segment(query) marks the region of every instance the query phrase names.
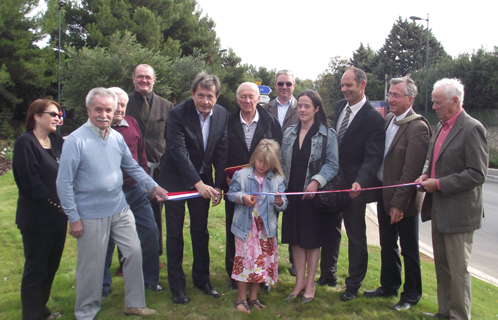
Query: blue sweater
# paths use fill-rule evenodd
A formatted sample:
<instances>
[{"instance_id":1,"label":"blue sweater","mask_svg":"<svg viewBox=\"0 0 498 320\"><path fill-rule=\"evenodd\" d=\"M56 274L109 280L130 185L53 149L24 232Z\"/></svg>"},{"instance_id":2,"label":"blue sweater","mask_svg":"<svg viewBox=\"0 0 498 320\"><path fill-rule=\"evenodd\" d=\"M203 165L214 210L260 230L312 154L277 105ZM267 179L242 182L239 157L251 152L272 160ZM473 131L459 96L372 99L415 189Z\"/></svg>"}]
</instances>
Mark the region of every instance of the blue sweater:
<instances>
[{"instance_id":1,"label":"blue sweater","mask_svg":"<svg viewBox=\"0 0 498 320\"><path fill-rule=\"evenodd\" d=\"M64 144L59 166L57 181L57 192L64 210L70 222L75 222L81 219L86 220L104 218L120 213L128 206L122 189L123 179L121 168L127 172L139 185L152 191L157 184L137 163L133 158L121 134L113 130L104 141L90 129L86 123L68 136Z\"/></svg>"}]
</instances>

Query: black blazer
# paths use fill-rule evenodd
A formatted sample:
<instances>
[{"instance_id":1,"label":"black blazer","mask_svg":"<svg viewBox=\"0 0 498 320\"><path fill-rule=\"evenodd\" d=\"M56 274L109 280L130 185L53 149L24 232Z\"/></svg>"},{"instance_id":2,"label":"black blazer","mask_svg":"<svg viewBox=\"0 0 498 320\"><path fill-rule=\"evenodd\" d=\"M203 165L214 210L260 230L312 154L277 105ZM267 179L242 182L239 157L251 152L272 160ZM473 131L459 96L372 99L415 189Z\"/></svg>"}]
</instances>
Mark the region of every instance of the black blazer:
<instances>
[{"instance_id":1,"label":"black blazer","mask_svg":"<svg viewBox=\"0 0 498 320\"><path fill-rule=\"evenodd\" d=\"M260 117L255 130L250 148L248 151L242 125L240 119L240 107L237 107L229 116L227 129L229 150L228 151L228 167L243 165L248 163L256 147L262 139L272 139L276 141L281 145L283 136L279 121L274 116L267 112L260 106L258 104L257 109Z\"/></svg>"},{"instance_id":2,"label":"black blazer","mask_svg":"<svg viewBox=\"0 0 498 320\"><path fill-rule=\"evenodd\" d=\"M202 133L199 118L193 100L189 99L185 102L176 106L169 112L166 129L166 150L161 161L161 169L158 183L170 192L191 190L197 182L201 180L201 168L205 176L203 182L216 188L222 189L225 181L225 175L224 170L227 164L227 152L228 148L227 127L228 113L225 108L217 104L214 105L207 145L204 152ZM215 178L213 182L212 166L215 170Z\"/></svg>"},{"instance_id":3,"label":"black blazer","mask_svg":"<svg viewBox=\"0 0 498 320\"><path fill-rule=\"evenodd\" d=\"M373 184L377 173L382 163L385 143L384 119L381 115L367 100L358 112L349 126L346 131L339 147L339 163L347 184L351 186L354 182L358 182L362 188L369 187ZM335 114L335 123L348 101L342 99L338 104Z\"/></svg>"},{"instance_id":4,"label":"black blazer","mask_svg":"<svg viewBox=\"0 0 498 320\"><path fill-rule=\"evenodd\" d=\"M61 232L65 232L67 227L67 218L65 214L59 212L60 204L56 188L56 180L59 164L40 144L32 132L28 131L21 135L15 142L13 156L13 173L18 189L19 196L18 200L16 218L16 224L22 233L39 234L49 234ZM57 133L51 133L49 137L51 141L52 149L56 156L60 157L63 141L62 136Z\"/></svg>"}]
</instances>

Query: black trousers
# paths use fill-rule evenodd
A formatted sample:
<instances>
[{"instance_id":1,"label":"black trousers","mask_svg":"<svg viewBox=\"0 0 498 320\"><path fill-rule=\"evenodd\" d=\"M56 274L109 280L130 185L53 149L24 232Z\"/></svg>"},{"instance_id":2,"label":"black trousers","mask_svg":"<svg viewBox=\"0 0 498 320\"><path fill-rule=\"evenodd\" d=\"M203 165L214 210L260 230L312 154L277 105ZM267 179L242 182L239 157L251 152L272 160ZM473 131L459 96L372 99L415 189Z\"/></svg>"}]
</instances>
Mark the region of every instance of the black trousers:
<instances>
[{"instance_id":1,"label":"black trousers","mask_svg":"<svg viewBox=\"0 0 498 320\"><path fill-rule=\"evenodd\" d=\"M185 276L182 266L184 249L183 230L185 214L185 201L187 204L190 217L190 231L192 243L193 257L192 278L195 286L200 286L210 282L209 269L209 264L210 260L208 247L209 243L209 233L207 228L209 207L210 199L196 198L180 201L170 201L165 205L166 225L167 234L166 241L168 280L171 292L174 293L180 290L185 290L186 283Z\"/></svg>"},{"instance_id":2,"label":"black trousers","mask_svg":"<svg viewBox=\"0 0 498 320\"><path fill-rule=\"evenodd\" d=\"M59 266L65 243L66 231L47 235L29 234L23 233L22 237L24 249L25 262L21 285L21 297L23 316L23 320L36 320L43 319L51 315L51 311L45 306L49 298L52 285L54 278Z\"/></svg>"},{"instance_id":3,"label":"black trousers","mask_svg":"<svg viewBox=\"0 0 498 320\"><path fill-rule=\"evenodd\" d=\"M344 220L348 241L349 276L346 279L346 285L348 288L359 289L366 274L368 263L368 253L367 246L365 217L366 203L365 193L362 194L356 198L351 200L342 212L342 218L332 219L330 239L322 248L321 257L322 255L321 269L322 275L337 269L336 265L338 258L341 239L341 232L342 220Z\"/></svg>"},{"instance_id":4,"label":"black trousers","mask_svg":"<svg viewBox=\"0 0 498 320\"><path fill-rule=\"evenodd\" d=\"M380 198L377 204L377 213L379 225L379 230L381 250L381 275L380 280L381 286L389 290L398 291L401 285L402 279L401 274L402 268L398 245L398 238L399 238L401 249L401 255L403 256L405 271L405 281L402 292L400 297L400 301L417 304L421 297L422 293L422 285L420 264L419 241L419 219L418 215L409 217L405 217L399 222L391 225L389 212L385 212L382 196Z\"/></svg>"}]
</instances>

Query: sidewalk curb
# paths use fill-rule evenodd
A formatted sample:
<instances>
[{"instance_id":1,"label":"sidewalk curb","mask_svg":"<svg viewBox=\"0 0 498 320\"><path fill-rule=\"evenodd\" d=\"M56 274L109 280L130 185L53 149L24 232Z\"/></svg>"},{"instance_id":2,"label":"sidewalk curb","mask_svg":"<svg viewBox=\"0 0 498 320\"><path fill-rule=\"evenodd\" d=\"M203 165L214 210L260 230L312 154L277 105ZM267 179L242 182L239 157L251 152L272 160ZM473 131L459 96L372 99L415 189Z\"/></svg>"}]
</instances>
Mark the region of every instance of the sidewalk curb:
<instances>
[{"instance_id":1,"label":"sidewalk curb","mask_svg":"<svg viewBox=\"0 0 498 320\"><path fill-rule=\"evenodd\" d=\"M493 285L498 286L498 279L491 276L485 273L471 267L468 268L472 276L478 279L489 283ZM366 211L366 217L378 226L377 212L375 203L368 203ZM432 259L434 259L432 251L432 245L429 245L423 242L419 241L419 247L420 253L424 254Z\"/></svg>"}]
</instances>

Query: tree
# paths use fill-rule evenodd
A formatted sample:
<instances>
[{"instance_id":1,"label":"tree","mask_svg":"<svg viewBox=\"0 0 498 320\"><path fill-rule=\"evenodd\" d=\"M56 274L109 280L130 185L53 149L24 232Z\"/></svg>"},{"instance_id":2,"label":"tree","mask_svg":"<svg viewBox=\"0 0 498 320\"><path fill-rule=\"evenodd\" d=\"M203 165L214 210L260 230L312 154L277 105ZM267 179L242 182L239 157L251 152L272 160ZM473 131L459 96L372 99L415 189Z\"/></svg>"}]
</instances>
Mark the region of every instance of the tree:
<instances>
[{"instance_id":1,"label":"tree","mask_svg":"<svg viewBox=\"0 0 498 320\"><path fill-rule=\"evenodd\" d=\"M324 108L328 117L332 118L335 112L335 108L337 104L343 97L340 86L342 76L345 71L347 67L347 60L338 56L336 56L330 59L328 67L325 72L319 75L317 79L314 84L315 88L322 98L324 104Z\"/></svg>"},{"instance_id":2,"label":"tree","mask_svg":"<svg viewBox=\"0 0 498 320\"><path fill-rule=\"evenodd\" d=\"M95 87L110 87L117 86L128 92L134 91L131 79L134 68L140 63L145 63L154 67L157 79L154 86L154 92L170 99L180 98L184 100L190 89L190 85L195 75L205 67L203 54L197 53L191 56L178 58L172 61L169 57L163 56L160 52L146 48L140 45L132 34L126 31L123 36L117 31L110 39L109 48L99 47L92 48L84 47L79 50L75 47L71 46L66 47L67 58L62 70L62 80L64 84L62 92L62 96L69 115L64 127L69 132L81 125L87 118L85 107L85 97L89 90Z\"/></svg>"},{"instance_id":3,"label":"tree","mask_svg":"<svg viewBox=\"0 0 498 320\"><path fill-rule=\"evenodd\" d=\"M374 74L378 80L383 80L386 73L391 77L401 77L413 72L424 69L426 58L426 30L423 26L416 23L403 20L399 17L397 21L393 24L393 28L387 37L385 43L378 52L377 58L375 62ZM429 65L433 65L450 58L439 41L435 37L430 31L429 38Z\"/></svg>"},{"instance_id":4,"label":"tree","mask_svg":"<svg viewBox=\"0 0 498 320\"><path fill-rule=\"evenodd\" d=\"M179 56L187 56L194 53L195 48L207 57L211 53L216 37L214 30L214 22L208 17L201 17L202 12L196 9L196 2L192 0L111 0L107 1L97 0L70 0L68 4L64 9L64 16L66 29L64 42L78 49L84 46L92 48L97 47L105 47L110 45L110 38L116 31L125 32L129 32L135 36L138 42L146 48L158 50L173 59ZM58 39L54 21L56 17L54 11L59 9L55 4L57 0L49 0L48 10L46 14L45 26L51 33L53 39Z\"/></svg>"},{"instance_id":5,"label":"tree","mask_svg":"<svg viewBox=\"0 0 498 320\"><path fill-rule=\"evenodd\" d=\"M45 96L47 92L46 88L56 79L55 56L50 48L40 48L34 44L43 37L39 27L39 17L29 15L39 2L35 0L11 0L0 2L0 110L2 121L2 127L6 128L5 123L13 117L24 121L25 113L31 101L37 98Z\"/></svg>"}]
</instances>

